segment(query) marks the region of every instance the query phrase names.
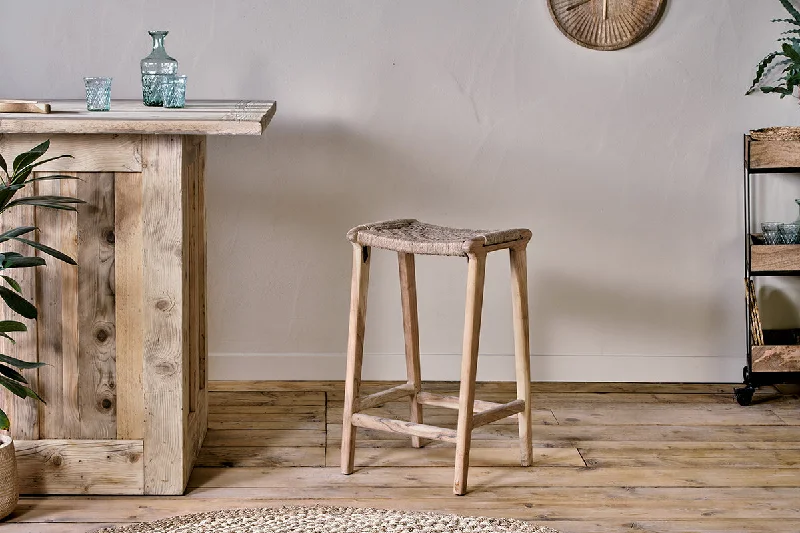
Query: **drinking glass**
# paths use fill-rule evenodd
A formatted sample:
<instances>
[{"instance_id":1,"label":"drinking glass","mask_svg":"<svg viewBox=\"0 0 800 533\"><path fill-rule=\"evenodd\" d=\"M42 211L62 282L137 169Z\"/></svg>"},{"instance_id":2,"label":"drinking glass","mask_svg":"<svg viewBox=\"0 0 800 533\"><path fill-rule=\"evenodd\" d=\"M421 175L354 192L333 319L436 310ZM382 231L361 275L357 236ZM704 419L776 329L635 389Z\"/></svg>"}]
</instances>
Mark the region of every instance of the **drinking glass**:
<instances>
[{"instance_id":1,"label":"drinking glass","mask_svg":"<svg viewBox=\"0 0 800 533\"><path fill-rule=\"evenodd\" d=\"M112 77L84 77L86 93L86 98L87 110L92 111L106 111L110 110L111 90Z\"/></svg>"}]
</instances>

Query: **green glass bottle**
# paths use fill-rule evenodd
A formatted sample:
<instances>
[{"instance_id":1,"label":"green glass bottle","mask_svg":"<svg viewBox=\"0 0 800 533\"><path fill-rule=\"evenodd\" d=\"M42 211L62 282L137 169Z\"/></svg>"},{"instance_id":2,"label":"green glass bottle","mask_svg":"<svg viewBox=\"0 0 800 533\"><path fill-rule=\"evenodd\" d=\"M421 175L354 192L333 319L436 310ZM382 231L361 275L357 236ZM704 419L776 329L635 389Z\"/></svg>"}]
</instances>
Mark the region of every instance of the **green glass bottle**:
<instances>
[{"instance_id":1,"label":"green glass bottle","mask_svg":"<svg viewBox=\"0 0 800 533\"><path fill-rule=\"evenodd\" d=\"M162 88L164 76L176 74L178 70L178 61L168 55L164 47L164 39L169 31L148 31L153 41L151 54L141 60L141 67L143 102L146 106L153 106L157 107L163 105L162 92Z\"/></svg>"}]
</instances>

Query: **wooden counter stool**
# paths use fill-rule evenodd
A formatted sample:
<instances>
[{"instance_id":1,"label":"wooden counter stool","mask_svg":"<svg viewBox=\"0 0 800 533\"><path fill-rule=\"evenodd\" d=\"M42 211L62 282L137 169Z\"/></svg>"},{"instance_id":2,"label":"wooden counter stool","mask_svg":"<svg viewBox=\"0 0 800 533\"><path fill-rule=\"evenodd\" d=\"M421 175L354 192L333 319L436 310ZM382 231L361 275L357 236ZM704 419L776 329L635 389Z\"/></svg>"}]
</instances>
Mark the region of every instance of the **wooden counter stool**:
<instances>
[{"instance_id":1,"label":"wooden counter stool","mask_svg":"<svg viewBox=\"0 0 800 533\"><path fill-rule=\"evenodd\" d=\"M526 248L532 234L527 228L496 231L457 229L426 224L413 219L402 219L357 226L348 232L348 238L353 244L353 264L341 454L341 469L344 474L352 474L354 465L356 426L411 435L413 447L420 447L422 438L456 443L454 493L461 496L466 493L471 433L474 428L517 414L519 425L521 465L531 465L532 448L530 420L530 383ZM414 254L468 257L468 274L460 385L459 397L446 396L421 391L418 325ZM407 370L407 383L364 397L359 397L363 352L371 247L392 250L398 252ZM510 253L516 366L517 400L505 404L474 400L486 256L490 252L507 249ZM422 404L458 409L457 430L423 424ZM405 397L410 398L410 422L365 414L360 412Z\"/></svg>"}]
</instances>

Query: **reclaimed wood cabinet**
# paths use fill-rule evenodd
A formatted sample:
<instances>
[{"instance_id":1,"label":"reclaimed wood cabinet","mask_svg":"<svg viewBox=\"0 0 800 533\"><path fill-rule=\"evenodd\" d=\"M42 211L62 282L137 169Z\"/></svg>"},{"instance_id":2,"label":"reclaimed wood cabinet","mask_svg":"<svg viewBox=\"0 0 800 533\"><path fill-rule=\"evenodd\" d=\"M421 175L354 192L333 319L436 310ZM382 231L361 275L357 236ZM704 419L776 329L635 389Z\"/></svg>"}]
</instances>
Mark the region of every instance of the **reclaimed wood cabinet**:
<instances>
[{"instance_id":1,"label":"reclaimed wood cabinet","mask_svg":"<svg viewBox=\"0 0 800 533\"><path fill-rule=\"evenodd\" d=\"M39 227L39 240L76 258L77 267L50 260L45 268L28 269L19 276L25 294L34 297L39 311L38 321L29 321L29 334L4 350L8 355L49 364L26 374L48 405L0 393L0 402L11 418L23 493L70 494L182 494L207 429L206 248L204 177L207 135L261 135L275 112L275 102L189 102L183 110L148 108L135 101L113 101L110 112L87 112L83 101L52 101L51 114L0 114L0 152L8 159L50 138L49 155L71 154L73 158L59 159L37 168L39 176L49 173L71 174L80 180L38 181L34 193L71 195L86 201L75 214L22 206L11 210L2 222L3 229L25 224Z\"/></svg>"}]
</instances>

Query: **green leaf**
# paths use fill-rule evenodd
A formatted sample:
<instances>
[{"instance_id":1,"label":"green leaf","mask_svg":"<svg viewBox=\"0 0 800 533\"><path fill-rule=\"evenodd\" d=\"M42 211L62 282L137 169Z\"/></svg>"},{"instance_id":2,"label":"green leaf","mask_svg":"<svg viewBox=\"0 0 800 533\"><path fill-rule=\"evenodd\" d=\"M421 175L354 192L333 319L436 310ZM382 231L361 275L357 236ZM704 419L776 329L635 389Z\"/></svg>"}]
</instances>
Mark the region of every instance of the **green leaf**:
<instances>
[{"instance_id":1,"label":"green leaf","mask_svg":"<svg viewBox=\"0 0 800 533\"><path fill-rule=\"evenodd\" d=\"M62 252L50 247L34 241L19 237L15 237L15 240L26 244L49 255L66 263L73 265L77 265L76 261Z\"/></svg>"},{"instance_id":2,"label":"green leaf","mask_svg":"<svg viewBox=\"0 0 800 533\"><path fill-rule=\"evenodd\" d=\"M760 90L764 93L778 93L782 95L782 97L792 95L786 88L782 87L761 87Z\"/></svg>"},{"instance_id":3,"label":"green leaf","mask_svg":"<svg viewBox=\"0 0 800 533\"><path fill-rule=\"evenodd\" d=\"M26 165L19 170L26 170L34 168L42 165L48 162L64 158L75 158L71 155L63 154L62 155L51 157L37 162L33 164Z\"/></svg>"},{"instance_id":4,"label":"green leaf","mask_svg":"<svg viewBox=\"0 0 800 533\"><path fill-rule=\"evenodd\" d=\"M5 254L6 256L2 264L3 268L23 268L41 266L46 265L44 258L38 257L31 257L13 256L9 257L9 254Z\"/></svg>"},{"instance_id":5,"label":"green leaf","mask_svg":"<svg viewBox=\"0 0 800 533\"><path fill-rule=\"evenodd\" d=\"M16 341L6 333L0 332L0 337L3 337L9 340L12 344L16 344Z\"/></svg>"},{"instance_id":6,"label":"green leaf","mask_svg":"<svg viewBox=\"0 0 800 533\"><path fill-rule=\"evenodd\" d=\"M7 231L0 234L0 243L7 241L11 239L31 232L37 229L35 226L21 226Z\"/></svg>"},{"instance_id":7,"label":"green leaf","mask_svg":"<svg viewBox=\"0 0 800 533\"><path fill-rule=\"evenodd\" d=\"M3 286L0 286L0 296L11 309L23 317L31 319L36 319L38 314L35 306L30 302L15 292Z\"/></svg>"},{"instance_id":8,"label":"green leaf","mask_svg":"<svg viewBox=\"0 0 800 533\"><path fill-rule=\"evenodd\" d=\"M19 293L23 292L22 291L20 285L12 278L8 276L2 274L2 278L15 290ZM0 259L0 262L2 262L2 259Z\"/></svg>"},{"instance_id":9,"label":"green leaf","mask_svg":"<svg viewBox=\"0 0 800 533\"><path fill-rule=\"evenodd\" d=\"M24 369L39 368L47 365L46 363L36 362L32 362L20 360L6 355L0 354L0 362L6 363L17 368Z\"/></svg>"},{"instance_id":10,"label":"green leaf","mask_svg":"<svg viewBox=\"0 0 800 533\"><path fill-rule=\"evenodd\" d=\"M761 81L767 68L770 64L779 54L778 52L773 52L768 55L758 64L757 69L756 76L753 81L752 85L745 94L750 94L754 91L756 87Z\"/></svg>"},{"instance_id":11,"label":"green leaf","mask_svg":"<svg viewBox=\"0 0 800 533\"><path fill-rule=\"evenodd\" d=\"M2 168L4 172L8 173L7 165L5 159L0 154L0 168Z\"/></svg>"},{"instance_id":12,"label":"green leaf","mask_svg":"<svg viewBox=\"0 0 800 533\"><path fill-rule=\"evenodd\" d=\"M2 386L9 390L10 392L19 397L25 399L28 395L26 389L24 386L0 374L0 386Z\"/></svg>"},{"instance_id":13,"label":"green leaf","mask_svg":"<svg viewBox=\"0 0 800 533\"><path fill-rule=\"evenodd\" d=\"M16 176L18 170L23 168L29 165L38 159L49 149L50 141L47 140L28 151L21 154L16 157L13 164L13 171Z\"/></svg>"},{"instance_id":14,"label":"green leaf","mask_svg":"<svg viewBox=\"0 0 800 533\"><path fill-rule=\"evenodd\" d=\"M25 332L28 330L27 326L23 323L17 321L9 320L0 321L0 332Z\"/></svg>"},{"instance_id":15,"label":"green leaf","mask_svg":"<svg viewBox=\"0 0 800 533\"><path fill-rule=\"evenodd\" d=\"M28 385L28 381L18 372L12 368L4 365L0 365L0 373L11 379Z\"/></svg>"},{"instance_id":16,"label":"green leaf","mask_svg":"<svg viewBox=\"0 0 800 533\"><path fill-rule=\"evenodd\" d=\"M26 181L21 185L25 185L36 181L57 180L62 180L71 179L81 181L85 181L79 177L67 175L54 174L52 175L48 175L35 178Z\"/></svg>"},{"instance_id":17,"label":"green leaf","mask_svg":"<svg viewBox=\"0 0 800 533\"><path fill-rule=\"evenodd\" d=\"M800 62L800 55L791 44L787 43L782 43L782 51L784 55L796 63Z\"/></svg>"},{"instance_id":18,"label":"green leaf","mask_svg":"<svg viewBox=\"0 0 800 533\"><path fill-rule=\"evenodd\" d=\"M10 422L8 417L5 412L1 409L0 410L0 430L9 430L10 428Z\"/></svg>"},{"instance_id":19,"label":"green leaf","mask_svg":"<svg viewBox=\"0 0 800 533\"><path fill-rule=\"evenodd\" d=\"M15 395L21 398L31 397L43 403L46 403L35 391L8 378L0 374L0 385L6 388Z\"/></svg>"},{"instance_id":20,"label":"green leaf","mask_svg":"<svg viewBox=\"0 0 800 533\"><path fill-rule=\"evenodd\" d=\"M798 21L791 19L772 19L771 22L778 23L787 23L789 24L800 25L800 21Z\"/></svg>"},{"instance_id":21,"label":"green leaf","mask_svg":"<svg viewBox=\"0 0 800 533\"><path fill-rule=\"evenodd\" d=\"M800 13L793 5L790 0L779 0L788 13L793 17L794 21L800 23Z\"/></svg>"}]
</instances>

